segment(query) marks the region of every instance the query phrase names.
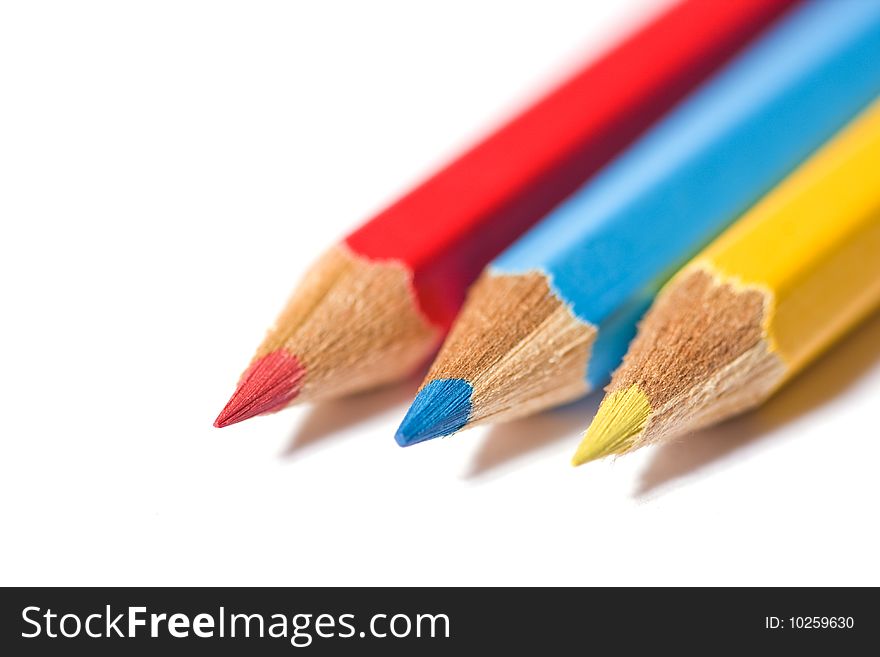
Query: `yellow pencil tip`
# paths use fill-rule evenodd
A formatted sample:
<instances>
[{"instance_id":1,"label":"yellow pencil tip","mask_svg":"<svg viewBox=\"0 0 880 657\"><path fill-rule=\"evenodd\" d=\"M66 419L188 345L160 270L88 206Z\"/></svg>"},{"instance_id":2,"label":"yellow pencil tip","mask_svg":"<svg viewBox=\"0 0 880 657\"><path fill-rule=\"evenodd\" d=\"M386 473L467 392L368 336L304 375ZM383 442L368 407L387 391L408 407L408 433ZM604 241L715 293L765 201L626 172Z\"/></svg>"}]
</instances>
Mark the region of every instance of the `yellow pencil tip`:
<instances>
[{"instance_id":1,"label":"yellow pencil tip","mask_svg":"<svg viewBox=\"0 0 880 657\"><path fill-rule=\"evenodd\" d=\"M637 385L633 385L626 389L615 391L603 400L593 421L587 430L584 437L572 459L572 465L577 466L606 456L623 454L631 450L639 435L643 432L648 422L651 411L651 406L646 396Z\"/></svg>"}]
</instances>

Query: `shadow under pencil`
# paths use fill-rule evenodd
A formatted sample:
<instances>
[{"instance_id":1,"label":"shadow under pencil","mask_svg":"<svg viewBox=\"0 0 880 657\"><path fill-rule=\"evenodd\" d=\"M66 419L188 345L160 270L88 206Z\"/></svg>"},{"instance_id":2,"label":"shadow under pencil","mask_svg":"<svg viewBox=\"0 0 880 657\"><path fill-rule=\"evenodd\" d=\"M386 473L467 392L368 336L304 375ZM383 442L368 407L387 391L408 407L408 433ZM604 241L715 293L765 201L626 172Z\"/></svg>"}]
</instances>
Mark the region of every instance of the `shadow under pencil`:
<instances>
[{"instance_id":1,"label":"shadow under pencil","mask_svg":"<svg viewBox=\"0 0 880 657\"><path fill-rule=\"evenodd\" d=\"M570 436L576 441L595 414L602 397L601 390L592 393L586 397L558 408L521 419L497 425L490 429L464 476L467 479L476 479L485 477L492 473L496 473L505 466L523 458L536 451Z\"/></svg>"},{"instance_id":2,"label":"shadow under pencil","mask_svg":"<svg viewBox=\"0 0 880 657\"><path fill-rule=\"evenodd\" d=\"M344 430L390 409L407 403L414 397L420 379L416 377L402 383L396 384L344 398L319 404L309 409L303 421L293 432L286 446L279 456L289 458L315 447L320 443L330 443L330 439Z\"/></svg>"},{"instance_id":3,"label":"shadow under pencil","mask_svg":"<svg viewBox=\"0 0 880 657\"><path fill-rule=\"evenodd\" d=\"M722 459L789 422L826 404L859 380L880 358L880 313L875 313L867 321L807 368L757 410L659 448L650 464L643 474L635 496L642 497L675 480L689 475Z\"/></svg>"}]
</instances>

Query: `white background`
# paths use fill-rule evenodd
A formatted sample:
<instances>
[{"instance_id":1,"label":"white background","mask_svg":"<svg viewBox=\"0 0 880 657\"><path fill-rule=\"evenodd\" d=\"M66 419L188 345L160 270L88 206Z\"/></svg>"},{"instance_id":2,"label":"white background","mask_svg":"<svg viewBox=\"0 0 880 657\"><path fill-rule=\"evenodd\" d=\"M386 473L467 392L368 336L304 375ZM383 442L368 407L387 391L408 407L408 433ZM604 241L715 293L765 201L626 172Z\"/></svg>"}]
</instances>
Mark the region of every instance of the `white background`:
<instances>
[{"instance_id":1,"label":"white background","mask_svg":"<svg viewBox=\"0 0 880 657\"><path fill-rule=\"evenodd\" d=\"M260 339L305 267L316 254L633 22L644 18L663 2L238 2L4 2L0 11L0 271L2 282L0 518L0 583L157 585L502 584L879 584L877 503L880 444L875 422L880 392L880 318L875 317L758 412L676 445L575 469L568 461L598 401L594 398L551 414L401 450L391 438L418 381L322 407L294 409L218 431L210 426Z\"/></svg>"}]
</instances>

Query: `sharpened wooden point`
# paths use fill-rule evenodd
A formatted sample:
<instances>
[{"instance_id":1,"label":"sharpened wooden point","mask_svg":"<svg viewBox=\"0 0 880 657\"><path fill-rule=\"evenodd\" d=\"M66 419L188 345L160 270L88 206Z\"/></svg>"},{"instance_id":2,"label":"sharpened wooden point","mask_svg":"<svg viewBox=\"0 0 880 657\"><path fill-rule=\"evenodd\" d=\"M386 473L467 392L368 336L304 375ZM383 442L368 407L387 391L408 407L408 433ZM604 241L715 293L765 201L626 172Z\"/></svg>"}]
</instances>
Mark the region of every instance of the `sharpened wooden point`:
<instances>
[{"instance_id":1,"label":"sharpened wooden point","mask_svg":"<svg viewBox=\"0 0 880 657\"><path fill-rule=\"evenodd\" d=\"M625 389L614 392L603 401L593 421L589 427L572 460L572 464L576 466L611 455L619 455L630 451L639 435L645 430L651 413L651 407L647 397L635 384Z\"/></svg>"},{"instance_id":2,"label":"sharpened wooden point","mask_svg":"<svg viewBox=\"0 0 880 657\"><path fill-rule=\"evenodd\" d=\"M486 422L508 421L579 398L589 391L586 375L591 348L596 334L596 328L573 316L571 309L557 297L544 273L534 272L518 275L496 275L488 271L473 286L465 306L430 370L396 437L401 446L445 435Z\"/></svg>"}]
</instances>

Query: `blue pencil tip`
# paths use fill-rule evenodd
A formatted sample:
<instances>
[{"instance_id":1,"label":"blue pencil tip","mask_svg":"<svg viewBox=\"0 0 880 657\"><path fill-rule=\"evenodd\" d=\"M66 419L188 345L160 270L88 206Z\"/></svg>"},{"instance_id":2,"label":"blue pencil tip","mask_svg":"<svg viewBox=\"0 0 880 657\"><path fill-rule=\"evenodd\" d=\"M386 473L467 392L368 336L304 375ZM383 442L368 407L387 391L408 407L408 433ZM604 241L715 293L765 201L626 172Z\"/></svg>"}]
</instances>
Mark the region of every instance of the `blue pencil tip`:
<instances>
[{"instance_id":1,"label":"blue pencil tip","mask_svg":"<svg viewBox=\"0 0 880 657\"><path fill-rule=\"evenodd\" d=\"M453 434L464 426L470 418L471 408L472 386L464 379L452 378L432 380L418 393L396 433L395 439L400 446L407 446L442 436Z\"/></svg>"}]
</instances>

